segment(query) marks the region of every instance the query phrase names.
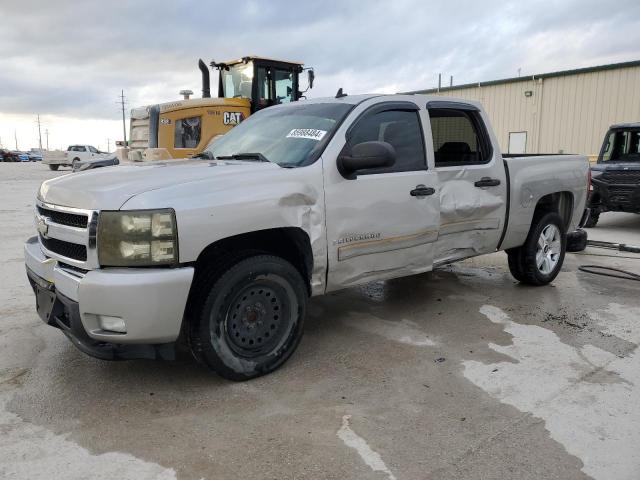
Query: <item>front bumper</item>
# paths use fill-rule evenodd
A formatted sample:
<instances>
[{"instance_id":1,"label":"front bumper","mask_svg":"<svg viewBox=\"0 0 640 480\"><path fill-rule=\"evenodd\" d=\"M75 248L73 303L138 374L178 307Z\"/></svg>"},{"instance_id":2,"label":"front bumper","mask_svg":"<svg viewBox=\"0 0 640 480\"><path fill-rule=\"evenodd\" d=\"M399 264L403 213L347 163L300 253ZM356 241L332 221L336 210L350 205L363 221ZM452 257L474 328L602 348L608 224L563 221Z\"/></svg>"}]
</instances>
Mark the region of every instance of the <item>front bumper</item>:
<instances>
[{"instance_id":1,"label":"front bumper","mask_svg":"<svg viewBox=\"0 0 640 480\"><path fill-rule=\"evenodd\" d=\"M592 179L593 190L589 196L589 204L592 208L596 208L600 211L619 211L640 213L640 185L634 184L623 184L603 182L597 179Z\"/></svg>"},{"instance_id":2,"label":"front bumper","mask_svg":"<svg viewBox=\"0 0 640 480\"><path fill-rule=\"evenodd\" d=\"M173 343L178 339L194 271L192 267L170 269L158 268L139 269L129 268L95 270L84 272L64 267L42 253L37 238L33 237L25 243L24 249L27 274L35 294L38 313L46 323L62 330L81 351L96 357L106 359L133 358L173 358ZM106 330L101 327L105 319L123 320L127 333Z\"/></svg>"}]
</instances>

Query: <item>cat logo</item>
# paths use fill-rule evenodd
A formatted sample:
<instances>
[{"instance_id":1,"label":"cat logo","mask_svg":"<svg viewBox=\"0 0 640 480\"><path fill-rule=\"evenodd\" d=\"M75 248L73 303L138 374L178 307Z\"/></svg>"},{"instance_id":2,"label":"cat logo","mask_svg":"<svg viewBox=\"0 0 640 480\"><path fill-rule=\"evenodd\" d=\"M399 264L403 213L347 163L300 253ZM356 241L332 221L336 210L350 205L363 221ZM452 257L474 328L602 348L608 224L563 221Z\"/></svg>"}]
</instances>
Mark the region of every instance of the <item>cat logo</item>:
<instances>
[{"instance_id":1,"label":"cat logo","mask_svg":"<svg viewBox=\"0 0 640 480\"><path fill-rule=\"evenodd\" d=\"M242 112L224 112L223 115L223 124L226 125L236 125L240 123L243 119L243 115Z\"/></svg>"}]
</instances>

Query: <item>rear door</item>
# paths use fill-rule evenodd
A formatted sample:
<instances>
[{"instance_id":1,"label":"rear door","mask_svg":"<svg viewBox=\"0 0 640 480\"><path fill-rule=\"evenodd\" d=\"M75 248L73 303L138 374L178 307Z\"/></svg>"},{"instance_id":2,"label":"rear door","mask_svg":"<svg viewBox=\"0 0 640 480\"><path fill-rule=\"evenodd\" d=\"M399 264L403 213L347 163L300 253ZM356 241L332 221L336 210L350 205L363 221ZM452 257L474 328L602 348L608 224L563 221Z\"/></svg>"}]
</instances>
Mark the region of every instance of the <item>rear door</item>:
<instances>
[{"instance_id":1,"label":"rear door","mask_svg":"<svg viewBox=\"0 0 640 480\"><path fill-rule=\"evenodd\" d=\"M350 115L358 117L354 123L344 122L351 127L339 130L329 149L324 153L326 219L329 268L328 291L372 280L406 275L430 270L432 266L432 246L437 237L439 219L436 173L428 167L423 126L428 119L425 112L412 102L379 102L365 109L359 108ZM383 141L393 145L397 156L396 164L391 167L360 172L354 180L348 180L341 176L336 165L336 159L341 153L348 154L352 146L365 141Z\"/></svg>"},{"instance_id":2,"label":"rear door","mask_svg":"<svg viewBox=\"0 0 640 480\"><path fill-rule=\"evenodd\" d=\"M440 186L440 215L439 238L436 244L434 262L438 264L494 251L498 245L505 221L508 181L500 152L493 148L495 141L491 136L484 116L475 105L455 102L433 101L427 104L433 141L435 166Z\"/></svg>"}]
</instances>

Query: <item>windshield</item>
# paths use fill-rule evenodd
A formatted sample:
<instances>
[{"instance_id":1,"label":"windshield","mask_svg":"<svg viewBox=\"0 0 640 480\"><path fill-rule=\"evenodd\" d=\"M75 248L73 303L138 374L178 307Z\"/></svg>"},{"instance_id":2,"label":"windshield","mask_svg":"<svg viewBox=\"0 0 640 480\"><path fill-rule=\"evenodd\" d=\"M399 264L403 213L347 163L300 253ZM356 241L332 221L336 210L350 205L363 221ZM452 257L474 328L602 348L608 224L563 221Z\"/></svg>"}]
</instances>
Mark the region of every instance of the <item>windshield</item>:
<instances>
[{"instance_id":1,"label":"windshield","mask_svg":"<svg viewBox=\"0 0 640 480\"><path fill-rule=\"evenodd\" d=\"M221 80L222 78L223 94L223 98L251 98L252 88L252 83L254 72L254 66L252 61L245 64L241 63L228 67L228 70L224 69L220 70Z\"/></svg>"},{"instance_id":2,"label":"windshield","mask_svg":"<svg viewBox=\"0 0 640 480\"><path fill-rule=\"evenodd\" d=\"M640 129L632 130L613 130L608 133L604 143L601 155L600 162L625 162L640 161Z\"/></svg>"},{"instance_id":3,"label":"windshield","mask_svg":"<svg viewBox=\"0 0 640 480\"><path fill-rule=\"evenodd\" d=\"M267 160L284 167L298 167L311 164L317 159L339 124L353 106L349 104L328 103L308 104L296 102L285 107L271 107L260 111L218 139L209 144L205 151L209 152L211 158L228 157L241 154L257 154Z\"/></svg>"}]
</instances>

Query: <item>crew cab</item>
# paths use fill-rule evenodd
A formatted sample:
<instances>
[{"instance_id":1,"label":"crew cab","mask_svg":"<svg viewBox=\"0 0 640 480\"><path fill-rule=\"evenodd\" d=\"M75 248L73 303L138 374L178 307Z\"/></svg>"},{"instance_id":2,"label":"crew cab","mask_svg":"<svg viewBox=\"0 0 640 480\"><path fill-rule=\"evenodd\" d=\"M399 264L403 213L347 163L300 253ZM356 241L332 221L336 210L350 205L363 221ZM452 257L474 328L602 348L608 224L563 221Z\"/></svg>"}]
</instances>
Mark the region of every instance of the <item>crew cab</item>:
<instances>
[{"instance_id":1,"label":"crew cab","mask_svg":"<svg viewBox=\"0 0 640 480\"><path fill-rule=\"evenodd\" d=\"M28 240L24 248L28 276L36 296L37 312L46 323L63 331L80 350L99 358L173 358L177 345L187 345L196 358L227 379L242 380L269 373L285 363L302 337L307 298L370 281L417 274L461 259L505 250L513 276L524 284L546 285L556 277L564 261L567 233L584 222L588 183L587 157L560 155L505 159L479 102L420 95L378 95L340 96L275 106L257 113L214 142L195 159L135 165L65 176L43 182L37 194L35 215L38 235Z\"/></svg>"},{"instance_id":2,"label":"crew cab","mask_svg":"<svg viewBox=\"0 0 640 480\"><path fill-rule=\"evenodd\" d=\"M115 154L111 154L100 151L91 145L70 145L66 151L49 151L45 152L42 163L48 165L51 170L57 170L61 166L72 166L74 171L90 168L95 165L99 167L111 165L117 165L119 162Z\"/></svg>"},{"instance_id":3,"label":"crew cab","mask_svg":"<svg viewBox=\"0 0 640 480\"><path fill-rule=\"evenodd\" d=\"M635 213L640 213L640 123L615 124L610 127L606 135L596 164L591 167L592 187L588 200L591 214L585 225L587 227L595 227L601 214L608 211L615 211Z\"/></svg>"}]
</instances>

